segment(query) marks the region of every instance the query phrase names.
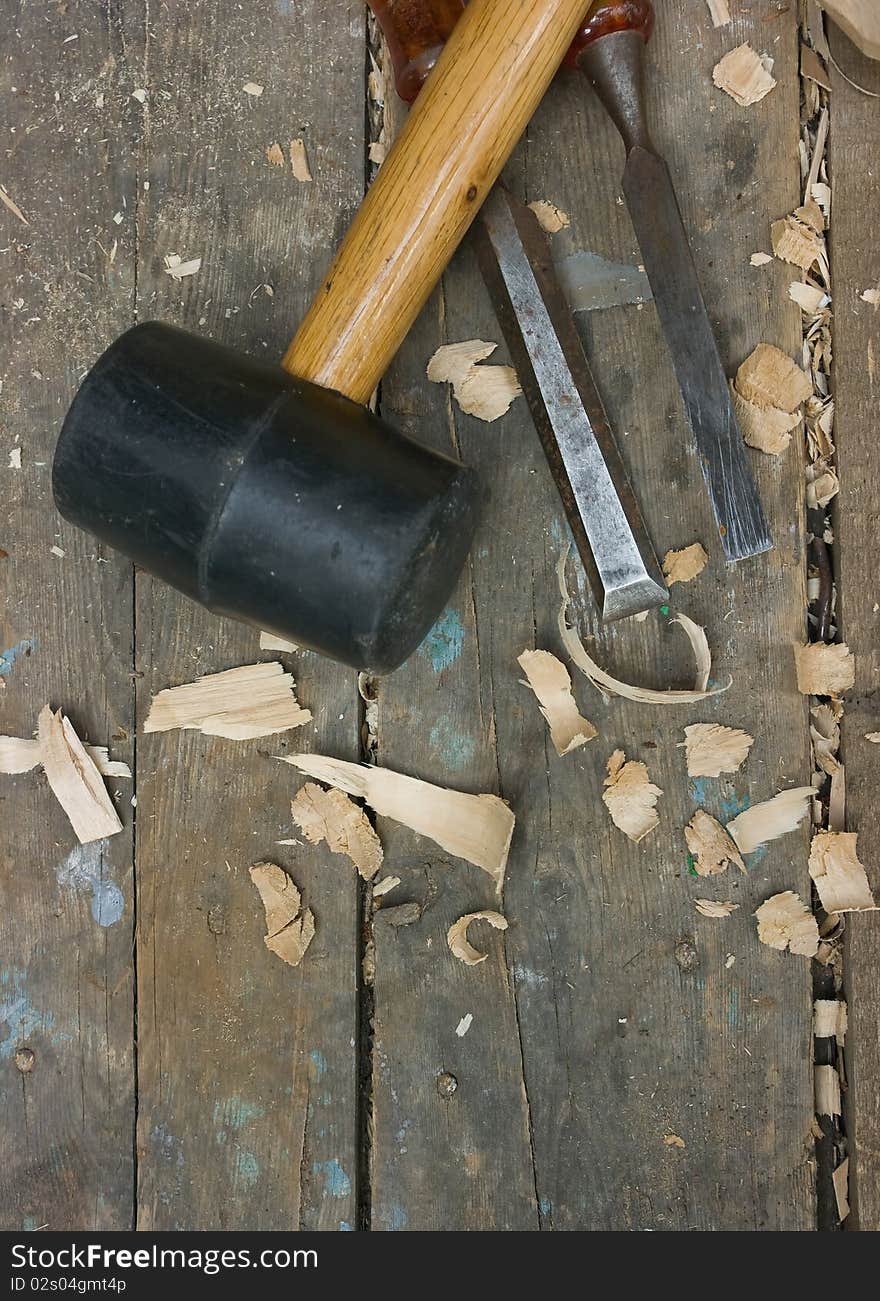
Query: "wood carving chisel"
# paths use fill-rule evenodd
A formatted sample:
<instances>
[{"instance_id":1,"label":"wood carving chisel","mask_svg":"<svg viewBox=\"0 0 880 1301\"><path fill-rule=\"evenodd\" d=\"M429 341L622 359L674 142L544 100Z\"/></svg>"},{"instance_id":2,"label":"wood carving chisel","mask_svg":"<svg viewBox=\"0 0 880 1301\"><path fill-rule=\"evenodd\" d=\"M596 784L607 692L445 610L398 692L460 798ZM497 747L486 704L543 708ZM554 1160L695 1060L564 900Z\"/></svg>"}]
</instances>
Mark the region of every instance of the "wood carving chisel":
<instances>
[{"instance_id":1,"label":"wood carving chisel","mask_svg":"<svg viewBox=\"0 0 880 1301\"><path fill-rule=\"evenodd\" d=\"M547 238L533 212L498 184L483 206L475 228L480 264L603 620L612 621L662 605L668 598L663 576L596 386L568 303L556 275ZM369 0L393 51L397 90L407 101L416 98L422 81L462 9L461 0Z\"/></svg>"}]
</instances>

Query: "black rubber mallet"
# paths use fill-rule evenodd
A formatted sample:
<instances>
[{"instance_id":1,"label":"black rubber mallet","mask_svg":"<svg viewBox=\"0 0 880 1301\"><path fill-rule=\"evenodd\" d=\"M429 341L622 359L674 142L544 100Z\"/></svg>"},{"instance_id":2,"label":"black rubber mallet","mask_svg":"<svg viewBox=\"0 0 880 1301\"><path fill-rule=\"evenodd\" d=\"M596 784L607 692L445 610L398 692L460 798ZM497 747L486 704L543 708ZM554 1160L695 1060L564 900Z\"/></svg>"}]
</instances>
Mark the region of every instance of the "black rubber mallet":
<instances>
[{"instance_id":1,"label":"black rubber mallet","mask_svg":"<svg viewBox=\"0 0 880 1301\"><path fill-rule=\"evenodd\" d=\"M372 187L280 367L274 367L163 323L138 324L113 344L87 375L65 420L54 460L53 490L60 513L214 612L243 620L352 666L380 673L392 671L419 645L445 604L470 547L481 497L473 472L393 431L366 409L365 405L475 215L549 85L583 16L584 0L472 0Z\"/></svg>"}]
</instances>

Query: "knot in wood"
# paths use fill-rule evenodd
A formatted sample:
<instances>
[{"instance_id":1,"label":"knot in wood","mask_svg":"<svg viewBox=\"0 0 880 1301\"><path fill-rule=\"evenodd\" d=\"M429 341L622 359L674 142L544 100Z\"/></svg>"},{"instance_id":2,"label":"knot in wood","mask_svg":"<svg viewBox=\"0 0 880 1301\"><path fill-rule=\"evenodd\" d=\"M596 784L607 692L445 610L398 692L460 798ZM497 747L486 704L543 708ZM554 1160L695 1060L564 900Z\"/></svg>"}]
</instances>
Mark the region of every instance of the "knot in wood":
<instances>
[{"instance_id":1,"label":"knot in wood","mask_svg":"<svg viewBox=\"0 0 880 1301\"><path fill-rule=\"evenodd\" d=\"M456 1077L448 1072L443 1072L438 1075L436 1082L437 1090L440 1096L445 1099L451 1098L458 1088L458 1082Z\"/></svg>"}]
</instances>

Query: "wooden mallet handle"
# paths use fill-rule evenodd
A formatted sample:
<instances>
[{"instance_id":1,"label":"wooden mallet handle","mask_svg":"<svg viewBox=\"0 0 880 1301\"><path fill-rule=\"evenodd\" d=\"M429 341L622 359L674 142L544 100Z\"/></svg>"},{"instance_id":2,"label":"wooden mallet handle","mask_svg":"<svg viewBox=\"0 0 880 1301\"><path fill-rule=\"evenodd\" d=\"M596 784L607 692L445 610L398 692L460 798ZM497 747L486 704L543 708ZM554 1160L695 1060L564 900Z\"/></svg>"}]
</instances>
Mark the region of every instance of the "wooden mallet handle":
<instances>
[{"instance_id":1,"label":"wooden mallet handle","mask_svg":"<svg viewBox=\"0 0 880 1301\"><path fill-rule=\"evenodd\" d=\"M290 373L366 403L464 235L543 96L584 18L585 0L470 0L363 204L282 363Z\"/></svg>"}]
</instances>

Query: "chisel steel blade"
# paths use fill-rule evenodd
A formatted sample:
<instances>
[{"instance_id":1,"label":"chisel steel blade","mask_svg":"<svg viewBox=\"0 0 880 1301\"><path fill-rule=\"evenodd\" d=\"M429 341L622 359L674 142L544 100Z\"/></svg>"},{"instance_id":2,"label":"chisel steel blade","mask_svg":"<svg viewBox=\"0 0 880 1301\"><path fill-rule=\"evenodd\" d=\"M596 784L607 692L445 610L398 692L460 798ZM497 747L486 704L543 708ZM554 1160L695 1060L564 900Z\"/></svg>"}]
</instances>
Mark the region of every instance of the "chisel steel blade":
<instances>
[{"instance_id":1,"label":"chisel steel blade","mask_svg":"<svg viewBox=\"0 0 880 1301\"><path fill-rule=\"evenodd\" d=\"M533 212L497 184L482 210L475 234L481 267L565 509L566 514L605 622L660 606L668 599L663 577L589 368L571 311L556 278L546 238Z\"/></svg>"}]
</instances>

